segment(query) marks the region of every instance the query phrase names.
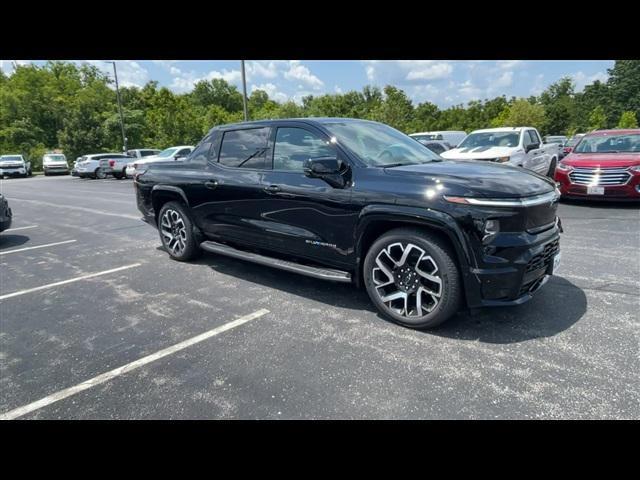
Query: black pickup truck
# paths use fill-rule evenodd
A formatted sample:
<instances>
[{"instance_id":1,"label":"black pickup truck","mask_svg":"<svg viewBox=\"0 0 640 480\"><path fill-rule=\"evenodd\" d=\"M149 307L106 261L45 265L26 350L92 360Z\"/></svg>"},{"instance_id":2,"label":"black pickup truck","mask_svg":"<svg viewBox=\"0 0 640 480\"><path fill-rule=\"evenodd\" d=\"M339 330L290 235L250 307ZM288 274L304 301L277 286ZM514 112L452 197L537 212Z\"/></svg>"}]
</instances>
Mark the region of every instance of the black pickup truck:
<instances>
[{"instance_id":1,"label":"black pickup truck","mask_svg":"<svg viewBox=\"0 0 640 480\"><path fill-rule=\"evenodd\" d=\"M382 123L341 118L311 118L248 122L212 128L185 161L147 165L134 178L138 206L145 221L158 228L163 246L172 258L185 262L204 250L322 279L364 285L375 306L390 319L407 327L426 328L440 324L462 307L516 305L525 302L545 283L558 265L560 224L556 214L559 195L553 180L515 167L484 162L444 160L412 138Z\"/></svg>"}]
</instances>

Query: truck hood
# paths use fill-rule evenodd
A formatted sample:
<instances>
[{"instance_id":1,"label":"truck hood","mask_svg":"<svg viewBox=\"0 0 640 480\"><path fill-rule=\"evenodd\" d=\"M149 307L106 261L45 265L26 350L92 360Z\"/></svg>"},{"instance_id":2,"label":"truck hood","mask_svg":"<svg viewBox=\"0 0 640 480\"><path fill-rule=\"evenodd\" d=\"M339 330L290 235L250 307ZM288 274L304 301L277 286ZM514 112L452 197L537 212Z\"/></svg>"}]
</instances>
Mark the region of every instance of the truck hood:
<instances>
[{"instance_id":1,"label":"truck hood","mask_svg":"<svg viewBox=\"0 0 640 480\"><path fill-rule=\"evenodd\" d=\"M455 148L442 153L441 155L443 158L457 160L472 160L476 159L481 160L491 159L501 157L508 156L518 150L518 147L479 146L481 147L467 148L468 147L459 148Z\"/></svg>"},{"instance_id":2,"label":"truck hood","mask_svg":"<svg viewBox=\"0 0 640 480\"><path fill-rule=\"evenodd\" d=\"M527 170L503 164L485 163L469 161L444 161L415 165L408 165L384 169L387 175L403 177L424 178L426 184L431 184L435 181L443 186L443 193L451 195L467 195L480 196L488 198L520 198L542 194L553 191L556 183L547 178Z\"/></svg>"},{"instance_id":3,"label":"truck hood","mask_svg":"<svg viewBox=\"0 0 640 480\"><path fill-rule=\"evenodd\" d=\"M20 160L0 160L0 166L5 166L3 167L12 166L19 166L23 167L25 164L25 162Z\"/></svg>"},{"instance_id":4,"label":"truck hood","mask_svg":"<svg viewBox=\"0 0 640 480\"><path fill-rule=\"evenodd\" d=\"M640 165L640 153L634 153L572 153L566 156L562 161L563 164L569 165L575 167L627 167Z\"/></svg>"}]
</instances>

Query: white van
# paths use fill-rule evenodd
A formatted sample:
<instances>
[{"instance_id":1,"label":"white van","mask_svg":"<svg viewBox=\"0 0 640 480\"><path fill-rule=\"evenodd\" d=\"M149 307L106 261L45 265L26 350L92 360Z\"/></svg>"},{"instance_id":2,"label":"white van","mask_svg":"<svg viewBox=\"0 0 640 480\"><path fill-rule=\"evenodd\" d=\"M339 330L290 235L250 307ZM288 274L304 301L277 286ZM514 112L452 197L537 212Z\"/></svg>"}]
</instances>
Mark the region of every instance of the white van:
<instances>
[{"instance_id":1,"label":"white van","mask_svg":"<svg viewBox=\"0 0 640 480\"><path fill-rule=\"evenodd\" d=\"M449 144L451 148L455 148L467 136L466 132L462 131L433 131L429 132L422 132L410 134L411 137L416 138L416 140L434 140L443 141Z\"/></svg>"}]
</instances>

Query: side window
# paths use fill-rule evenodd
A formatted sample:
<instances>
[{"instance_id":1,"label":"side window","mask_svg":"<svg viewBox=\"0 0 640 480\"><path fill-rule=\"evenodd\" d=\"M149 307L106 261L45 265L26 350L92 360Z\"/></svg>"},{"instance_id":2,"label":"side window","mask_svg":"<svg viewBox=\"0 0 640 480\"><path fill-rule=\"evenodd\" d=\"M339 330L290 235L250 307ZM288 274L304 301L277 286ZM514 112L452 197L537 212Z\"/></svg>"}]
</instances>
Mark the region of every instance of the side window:
<instances>
[{"instance_id":1,"label":"side window","mask_svg":"<svg viewBox=\"0 0 640 480\"><path fill-rule=\"evenodd\" d=\"M539 138L537 134L534 130L529 130L528 132L531 140L530 141L529 143L536 143L540 144L541 143Z\"/></svg>"},{"instance_id":2,"label":"side window","mask_svg":"<svg viewBox=\"0 0 640 480\"><path fill-rule=\"evenodd\" d=\"M310 158L314 158L331 156L335 157L336 153L334 149L328 142L309 131L301 128L282 127L277 129L273 158L273 170L279 170L302 171L304 162Z\"/></svg>"},{"instance_id":3,"label":"side window","mask_svg":"<svg viewBox=\"0 0 640 480\"><path fill-rule=\"evenodd\" d=\"M438 144L428 144L427 147L435 153L440 154L444 152L444 149L442 145Z\"/></svg>"},{"instance_id":4,"label":"side window","mask_svg":"<svg viewBox=\"0 0 640 480\"><path fill-rule=\"evenodd\" d=\"M266 161L267 140L269 132L269 128L254 128L252 129L238 130L228 131L224 133L219 155L219 163L228 167L245 168L255 168L262 169L267 168Z\"/></svg>"},{"instance_id":5,"label":"side window","mask_svg":"<svg viewBox=\"0 0 640 480\"><path fill-rule=\"evenodd\" d=\"M209 135L198 145L192 155L189 158L187 163L204 166L207 164L212 143L213 136Z\"/></svg>"},{"instance_id":6,"label":"side window","mask_svg":"<svg viewBox=\"0 0 640 480\"><path fill-rule=\"evenodd\" d=\"M157 152L149 150L144 150L139 152L141 157L151 156L156 154L160 152Z\"/></svg>"},{"instance_id":7,"label":"side window","mask_svg":"<svg viewBox=\"0 0 640 480\"><path fill-rule=\"evenodd\" d=\"M183 148L178 151L176 155L180 156L187 156L190 152L191 154L192 149L190 148Z\"/></svg>"}]
</instances>

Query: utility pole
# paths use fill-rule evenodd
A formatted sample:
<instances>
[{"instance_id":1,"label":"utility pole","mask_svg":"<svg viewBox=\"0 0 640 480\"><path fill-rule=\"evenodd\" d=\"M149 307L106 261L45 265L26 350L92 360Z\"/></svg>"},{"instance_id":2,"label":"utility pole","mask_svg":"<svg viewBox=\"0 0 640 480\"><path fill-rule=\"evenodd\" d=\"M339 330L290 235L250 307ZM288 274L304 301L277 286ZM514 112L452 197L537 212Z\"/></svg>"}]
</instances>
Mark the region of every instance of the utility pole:
<instances>
[{"instance_id":1,"label":"utility pole","mask_svg":"<svg viewBox=\"0 0 640 480\"><path fill-rule=\"evenodd\" d=\"M241 71L242 75L243 93L243 101L244 117L244 121L248 121L247 97L246 86L245 65L245 64L244 60L241 60Z\"/></svg>"},{"instance_id":2,"label":"utility pole","mask_svg":"<svg viewBox=\"0 0 640 480\"><path fill-rule=\"evenodd\" d=\"M118 80L117 76L116 63L115 61L110 61L113 65L116 88L118 106L120 119L122 135L123 143L123 153L127 154L126 153L128 149L127 146L127 138L125 132L124 122L122 110L121 101L119 90Z\"/></svg>"}]
</instances>

